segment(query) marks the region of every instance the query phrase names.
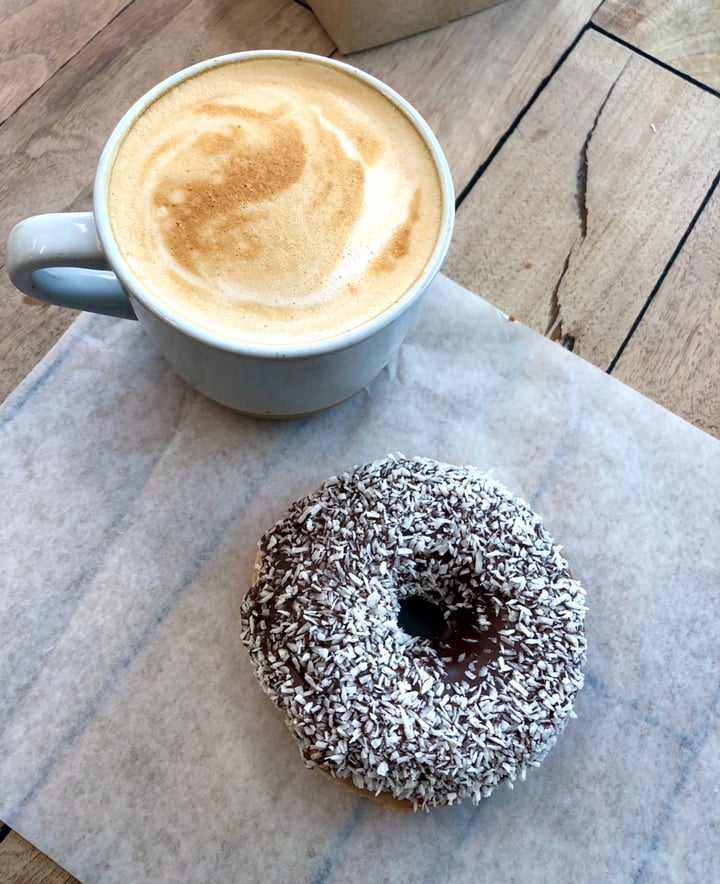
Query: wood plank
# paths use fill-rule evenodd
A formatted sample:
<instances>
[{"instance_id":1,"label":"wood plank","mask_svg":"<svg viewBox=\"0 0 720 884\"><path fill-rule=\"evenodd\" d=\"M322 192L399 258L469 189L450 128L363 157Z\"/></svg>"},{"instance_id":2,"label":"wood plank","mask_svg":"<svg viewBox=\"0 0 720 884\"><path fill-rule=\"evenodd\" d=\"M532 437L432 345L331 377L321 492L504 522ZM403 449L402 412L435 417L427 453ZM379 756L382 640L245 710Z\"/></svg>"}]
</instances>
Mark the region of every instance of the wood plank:
<instances>
[{"instance_id":1,"label":"wood plank","mask_svg":"<svg viewBox=\"0 0 720 884\"><path fill-rule=\"evenodd\" d=\"M348 56L348 61L387 82L411 102L430 123L445 150L452 171L457 193L462 191L568 48L588 21L599 0L580 0L570 3L554 0L542 3L508 0L496 6L430 31L410 37L389 46L383 46Z\"/></svg>"},{"instance_id":2,"label":"wood plank","mask_svg":"<svg viewBox=\"0 0 720 884\"><path fill-rule=\"evenodd\" d=\"M80 0L73 4L59 4L54 0L13 0L0 5L0 45L4 47L0 64L0 123L4 120L34 92L39 88L128 4L131 0L106 0L102 4L92 0Z\"/></svg>"},{"instance_id":3,"label":"wood plank","mask_svg":"<svg viewBox=\"0 0 720 884\"><path fill-rule=\"evenodd\" d=\"M613 370L614 375L714 436L720 438L720 314L720 189L716 189Z\"/></svg>"},{"instance_id":4,"label":"wood plank","mask_svg":"<svg viewBox=\"0 0 720 884\"><path fill-rule=\"evenodd\" d=\"M593 18L595 24L663 62L720 92L720 0L619 0L605 0Z\"/></svg>"},{"instance_id":5,"label":"wood plank","mask_svg":"<svg viewBox=\"0 0 720 884\"><path fill-rule=\"evenodd\" d=\"M602 368L608 367L710 187L720 160L720 99L593 30L586 33L486 171L458 213L457 230L444 270L452 277L542 333L574 345L575 351Z\"/></svg>"},{"instance_id":6,"label":"wood plank","mask_svg":"<svg viewBox=\"0 0 720 884\"><path fill-rule=\"evenodd\" d=\"M22 838L15 832L11 832L0 844L0 877L4 884L71 884L79 884L76 879Z\"/></svg>"},{"instance_id":7,"label":"wood plank","mask_svg":"<svg viewBox=\"0 0 720 884\"><path fill-rule=\"evenodd\" d=\"M122 112L138 97L166 75L206 57L259 46L296 49L329 55L335 48L310 11L288 0L224 0L211 4L197 0L179 6L177 0L150 0L131 4L0 127L0 264L4 264L6 237L14 222L34 213L90 207L92 178L103 145ZM19 295L4 274L0 278L0 398L1 402L50 348L75 317L71 311L36 305ZM83 8L84 0L73 0L65 5L71 18Z\"/></svg>"}]
</instances>

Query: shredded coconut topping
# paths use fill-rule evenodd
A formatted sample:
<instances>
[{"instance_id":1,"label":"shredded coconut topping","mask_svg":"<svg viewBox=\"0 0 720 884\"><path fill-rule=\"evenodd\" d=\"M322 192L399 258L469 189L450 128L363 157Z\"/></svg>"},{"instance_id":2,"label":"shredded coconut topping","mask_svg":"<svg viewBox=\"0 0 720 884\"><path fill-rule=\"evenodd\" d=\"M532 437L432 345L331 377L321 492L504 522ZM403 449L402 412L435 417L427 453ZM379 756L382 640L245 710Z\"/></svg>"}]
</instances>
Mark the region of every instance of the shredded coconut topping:
<instances>
[{"instance_id":1,"label":"shredded coconut topping","mask_svg":"<svg viewBox=\"0 0 720 884\"><path fill-rule=\"evenodd\" d=\"M374 794L387 793L420 809L487 797L498 784L525 778L526 768L538 765L573 714L573 700L583 683L585 592L569 575L567 563L535 513L496 481L473 468L444 464L425 458L390 457L329 479L317 492L293 504L284 518L260 539L257 573L242 606L242 633L262 688L285 715L306 762ZM413 597L440 610L443 628L440 634L412 635L401 626L403 604Z\"/></svg>"}]
</instances>

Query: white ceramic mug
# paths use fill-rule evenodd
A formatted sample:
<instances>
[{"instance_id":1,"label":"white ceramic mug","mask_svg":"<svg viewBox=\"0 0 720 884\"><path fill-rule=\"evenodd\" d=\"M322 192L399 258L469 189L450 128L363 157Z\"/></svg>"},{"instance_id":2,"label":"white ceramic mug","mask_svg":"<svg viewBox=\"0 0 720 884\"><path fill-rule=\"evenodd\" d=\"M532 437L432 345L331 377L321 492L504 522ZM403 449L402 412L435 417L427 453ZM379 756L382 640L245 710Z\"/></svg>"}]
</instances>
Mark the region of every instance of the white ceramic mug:
<instances>
[{"instance_id":1,"label":"white ceramic mug","mask_svg":"<svg viewBox=\"0 0 720 884\"><path fill-rule=\"evenodd\" d=\"M264 417L290 417L313 413L340 402L367 386L388 362L407 333L426 290L437 273L448 249L454 220L454 192L448 164L436 137L417 111L387 85L365 73L340 62L315 56L311 59L348 71L386 96L411 121L429 149L439 174L443 204L440 231L430 260L413 286L380 315L349 331L312 343L276 346L244 344L200 328L157 301L122 257L111 231L106 195L108 180L116 149L142 112L165 91L203 69L250 56L309 57L302 53L269 50L218 57L192 66L164 80L136 102L119 121L102 152L94 183L94 212L45 214L23 220L13 228L8 241L7 266L13 284L27 295L54 304L140 321L159 349L183 379L206 396L240 412Z\"/></svg>"}]
</instances>

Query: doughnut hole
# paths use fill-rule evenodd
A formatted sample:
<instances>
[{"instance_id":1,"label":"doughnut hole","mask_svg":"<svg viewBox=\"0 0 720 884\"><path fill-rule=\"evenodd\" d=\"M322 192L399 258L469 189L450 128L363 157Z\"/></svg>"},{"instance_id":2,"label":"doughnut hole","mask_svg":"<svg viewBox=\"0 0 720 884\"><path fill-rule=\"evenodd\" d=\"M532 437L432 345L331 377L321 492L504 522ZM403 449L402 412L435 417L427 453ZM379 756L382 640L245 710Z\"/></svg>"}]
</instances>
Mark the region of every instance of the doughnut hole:
<instances>
[{"instance_id":1,"label":"doughnut hole","mask_svg":"<svg viewBox=\"0 0 720 884\"><path fill-rule=\"evenodd\" d=\"M435 641L450 637L451 628L446 620L441 605L434 602L419 594L414 594L401 599L399 605L399 609L397 621L400 628L406 633L412 637L428 639Z\"/></svg>"},{"instance_id":2,"label":"doughnut hole","mask_svg":"<svg viewBox=\"0 0 720 884\"><path fill-rule=\"evenodd\" d=\"M397 618L398 627L407 635L433 650L442 664L448 681L477 681L480 670L497 657L502 647L499 632L507 627L505 619L487 594L475 587L468 593L469 587L460 584L452 587L423 587L415 586L400 597Z\"/></svg>"}]
</instances>

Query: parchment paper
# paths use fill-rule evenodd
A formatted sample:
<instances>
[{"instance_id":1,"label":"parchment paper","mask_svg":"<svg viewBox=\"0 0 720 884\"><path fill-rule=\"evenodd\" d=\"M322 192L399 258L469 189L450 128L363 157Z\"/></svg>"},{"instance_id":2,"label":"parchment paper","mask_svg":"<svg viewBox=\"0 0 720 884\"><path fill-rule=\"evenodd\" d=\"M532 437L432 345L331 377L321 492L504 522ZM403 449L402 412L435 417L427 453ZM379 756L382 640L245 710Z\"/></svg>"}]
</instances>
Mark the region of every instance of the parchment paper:
<instances>
[{"instance_id":1,"label":"parchment paper","mask_svg":"<svg viewBox=\"0 0 720 884\"><path fill-rule=\"evenodd\" d=\"M237 415L201 397L178 380L136 323L83 316L0 410L0 817L83 881L263 881L573 881L712 880L720 850L720 750L718 649L720 645L720 444L440 276L403 348L372 386L332 411L294 422L262 422ZM486 469L537 508L588 592L588 671L573 720L541 768L480 804L394 816L305 768L282 720L255 681L239 637L239 606L250 576L257 538L296 497L310 491L332 473L388 453L421 454Z\"/></svg>"}]
</instances>

